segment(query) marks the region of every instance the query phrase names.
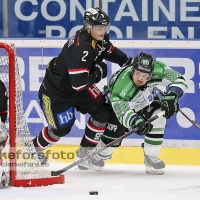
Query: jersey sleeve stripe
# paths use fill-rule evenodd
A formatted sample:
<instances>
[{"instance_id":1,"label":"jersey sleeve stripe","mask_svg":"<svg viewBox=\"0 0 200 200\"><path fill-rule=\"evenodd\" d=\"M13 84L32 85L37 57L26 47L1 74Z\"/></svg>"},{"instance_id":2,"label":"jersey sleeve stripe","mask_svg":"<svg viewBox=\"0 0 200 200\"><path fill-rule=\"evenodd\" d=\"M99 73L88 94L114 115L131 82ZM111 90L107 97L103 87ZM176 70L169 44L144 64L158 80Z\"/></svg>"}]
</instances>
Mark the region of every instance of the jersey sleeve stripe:
<instances>
[{"instance_id":1,"label":"jersey sleeve stripe","mask_svg":"<svg viewBox=\"0 0 200 200\"><path fill-rule=\"evenodd\" d=\"M115 47L113 46L111 46L107 51L108 54L110 54L114 51Z\"/></svg>"},{"instance_id":2,"label":"jersey sleeve stripe","mask_svg":"<svg viewBox=\"0 0 200 200\"><path fill-rule=\"evenodd\" d=\"M7 114L7 111L3 111L1 112L0 113L1 114Z\"/></svg>"},{"instance_id":3,"label":"jersey sleeve stripe","mask_svg":"<svg viewBox=\"0 0 200 200\"><path fill-rule=\"evenodd\" d=\"M135 113L131 110L127 111L124 115L123 118L122 122L123 120L123 125L128 128L130 128L131 120L133 115L135 115Z\"/></svg>"},{"instance_id":4,"label":"jersey sleeve stripe","mask_svg":"<svg viewBox=\"0 0 200 200\"><path fill-rule=\"evenodd\" d=\"M91 71L87 68L81 68L79 69L68 69L68 73L71 74L75 74L84 73L88 73Z\"/></svg>"},{"instance_id":5,"label":"jersey sleeve stripe","mask_svg":"<svg viewBox=\"0 0 200 200\"><path fill-rule=\"evenodd\" d=\"M82 89L86 87L87 83L86 85L84 85L77 87L72 86L73 89L77 91L81 91Z\"/></svg>"},{"instance_id":6,"label":"jersey sleeve stripe","mask_svg":"<svg viewBox=\"0 0 200 200\"><path fill-rule=\"evenodd\" d=\"M183 80L181 79L177 79L177 80L169 85L169 87L178 87L182 89L184 93L188 87L187 83Z\"/></svg>"}]
</instances>

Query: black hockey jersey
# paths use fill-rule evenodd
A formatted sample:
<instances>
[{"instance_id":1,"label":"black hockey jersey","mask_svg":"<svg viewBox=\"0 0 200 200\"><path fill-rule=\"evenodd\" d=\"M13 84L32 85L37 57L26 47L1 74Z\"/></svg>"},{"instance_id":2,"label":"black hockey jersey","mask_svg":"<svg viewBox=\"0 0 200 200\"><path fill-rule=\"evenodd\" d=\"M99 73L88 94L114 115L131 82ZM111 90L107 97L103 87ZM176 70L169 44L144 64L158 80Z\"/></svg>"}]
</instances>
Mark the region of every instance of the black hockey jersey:
<instances>
[{"instance_id":1,"label":"black hockey jersey","mask_svg":"<svg viewBox=\"0 0 200 200\"><path fill-rule=\"evenodd\" d=\"M3 82L0 80L0 98L1 96L0 101L0 113L1 121L5 123L5 122L7 118L8 102L7 91L5 86Z\"/></svg>"},{"instance_id":2,"label":"black hockey jersey","mask_svg":"<svg viewBox=\"0 0 200 200\"><path fill-rule=\"evenodd\" d=\"M119 64L121 66L128 60L127 56L121 51L117 48L113 46L109 40L109 36L105 35L103 41L96 41L85 31L81 29L81 30L75 33L67 42L64 46L59 55L51 61L47 67L46 73L43 84L44 88L54 93L53 90L57 95L59 94L66 97L76 97L79 93L95 83L96 79L95 74L90 72L95 63L102 62L103 59Z\"/></svg>"}]
</instances>

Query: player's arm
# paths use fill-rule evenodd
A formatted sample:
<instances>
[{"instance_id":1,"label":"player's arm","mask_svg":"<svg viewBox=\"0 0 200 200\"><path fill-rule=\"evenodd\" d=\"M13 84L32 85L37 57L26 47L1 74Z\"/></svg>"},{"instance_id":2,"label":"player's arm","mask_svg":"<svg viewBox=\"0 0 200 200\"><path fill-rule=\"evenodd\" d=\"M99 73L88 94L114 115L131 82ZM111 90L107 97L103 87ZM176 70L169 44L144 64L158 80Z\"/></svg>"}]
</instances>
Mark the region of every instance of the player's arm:
<instances>
[{"instance_id":1,"label":"player's arm","mask_svg":"<svg viewBox=\"0 0 200 200\"><path fill-rule=\"evenodd\" d=\"M134 107L134 102L126 101L128 93L122 93L122 88L120 88L120 85L122 85L121 78L117 79L120 75L121 70L118 70L111 78L111 79L108 84L108 91L107 95L109 102L110 103L117 118L122 125L127 128L134 128L138 126L139 130L135 132L140 135L145 134L146 134L152 130L153 126L149 123L145 124L145 121L140 115L135 112ZM123 84L127 85L127 82Z\"/></svg>"},{"instance_id":2,"label":"player's arm","mask_svg":"<svg viewBox=\"0 0 200 200\"><path fill-rule=\"evenodd\" d=\"M161 110L163 110L165 111L165 115L164 116L168 119L176 113L178 112L179 107L178 103L178 99L182 97L188 87L188 85L186 81L182 75L180 73L173 69L165 65L163 69L163 79L160 85L167 86L167 90L161 100Z\"/></svg>"},{"instance_id":3,"label":"player's arm","mask_svg":"<svg viewBox=\"0 0 200 200\"><path fill-rule=\"evenodd\" d=\"M160 62L155 62L158 63L162 68L162 78L161 85L163 86L167 86L167 90L174 91L178 94L180 98L184 93L188 87L188 85L186 81L182 75L177 71L165 65L164 63Z\"/></svg>"},{"instance_id":4,"label":"player's arm","mask_svg":"<svg viewBox=\"0 0 200 200\"><path fill-rule=\"evenodd\" d=\"M123 52L121 50L114 46L113 45L110 41L108 35L106 35L105 38L107 41L105 54L104 52L104 59L105 59L111 62L116 63L121 67L124 65L128 65L132 63L133 59L129 57Z\"/></svg>"},{"instance_id":5,"label":"player's arm","mask_svg":"<svg viewBox=\"0 0 200 200\"><path fill-rule=\"evenodd\" d=\"M143 135L148 133L152 130L153 126L151 123L146 123L145 125L145 119L143 118L132 109L130 108L129 103L129 102L121 100L117 100L119 101L112 102L112 107L120 123L127 128L128 128L132 129L137 127L139 129L135 132L139 135Z\"/></svg>"}]
</instances>

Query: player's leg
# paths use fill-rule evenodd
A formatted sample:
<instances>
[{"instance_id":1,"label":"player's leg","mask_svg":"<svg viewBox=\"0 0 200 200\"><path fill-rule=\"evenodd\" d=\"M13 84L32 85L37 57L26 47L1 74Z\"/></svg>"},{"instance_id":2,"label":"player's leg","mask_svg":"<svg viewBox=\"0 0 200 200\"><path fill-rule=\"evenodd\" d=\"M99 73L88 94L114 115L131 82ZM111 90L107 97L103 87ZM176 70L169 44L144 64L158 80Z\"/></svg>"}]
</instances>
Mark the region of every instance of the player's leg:
<instances>
[{"instance_id":1,"label":"player's leg","mask_svg":"<svg viewBox=\"0 0 200 200\"><path fill-rule=\"evenodd\" d=\"M105 103L104 104L100 106L96 109L88 112L90 115L91 116L86 124L85 133L81 141L81 146L88 147L95 147L98 143L100 139L106 128L106 124L108 120L109 121L111 115L111 111L109 105Z\"/></svg>"},{"instance_id":2,"label":"player's leg","mask_svg":"<svg viewBox=\"0 0 200 200\"><path fill-rule=\"evenodd\" d=\"M107 111L107 106L106 104L93 111L94 112L90 112L91 116L88 121L86 126L85 133L81 141L80 146L77 152L77 156L75 160L75 161L86 156L98 143L101 138L102 135L105 130L106 126L106 123L101 121L103 119L102 118L106 121L109 119L107 118L110 114L110 111ZM94 156L92 160L88 163L89 162L84 162L79 164L78 167L83 170L85 169L89 169L102 170L103 165L104 167L104 162L96 156ZM106 117L100 117L103 116L108 116Z\"/></svg>"},{"instance_id":3,"label":"player's leg","mask_svg":"<svg viewBox=\"0 0 200 200\"><path fill-rule=\"evenodd\" d=\"M113 114L108 123L107 124L106 128L100 140L95 148L95 150L97 150L102 147L111 142L122 135L125 132L126 128L120 124L114 113ZM115 149L121 145L121 140L120 142L115 144L112 146L107 148L103 151L94 156L96 160L101 160L102 163L104 163L100 166L98 168L99 172L101 169L102 171L105 164L105 161L111 158L113 153ZM93 169L97 170L94 168L93 168Z\"/></svg>"},{"instance_id":4,"label":"player's leg","mask_svg":"<svg viewBox=\"0 0 200 200\"><path fill-rule=\"evenodd\" d=\"M89 113L91 117L89 119L86 126L84 135L83 136L80 145L80 147L77 152L77 156L75 159L75 161L87 155L98 143L105 129L106 125L106 123L109 119L111 115L111 111L109 106L105 103L105 99L100 90L94 85L87 91L85 93L81 99L81 101L77 103L77 110L85 114L85 113ZM101 170L104 165L104 162L99 159L97 158L99 157L94 156L93 159L88 162L84 162L77 166L81 169L90 169Z\"/></svg>"},{"instance_id":5,"label":"player's leg","mask_svg":"<svg viewBox=\"0 0 200 200\"><path fill-rule=\"evenodd\" d=\"M43 111L48 124L48 126L43 128L38 135L38 136L33 139L33 143L34 145L39 158L41 160L41 164L45 164L46 162L46 158L43 152L43 150L44 150L57 142L62 137L66 135L71 131L71 127L72 127L75 121L74 108L70 105L72 105L71 102L67 101L67 99L62 99L52 100L51 98L44 94L40 93L40 104Z\"/></svg>"},{"instance_id":6,"label":"player's leg","mask_svg":"<svg viewBox=\"0 0 200 200\"><path fill-rule=\"evenodd\" d=\"M144 159L145 169L146 173L154 174L158 174L160 175L164 174L164 170L165 166L164 162L158 158L159 152L160 152L163 141L165 125L166 125L166 118L162 117L161 117L156 120L152 122L153 126L153 130L146 135L145 134L144 140L144 144L142 144L144 152ZM149 118L156 115L157 114L161 111L159 108L160 106L153 103L151 106L152 106L152 111L151 109L152 114L149 115L148 111L147 109L144 113L145 116L145 114L150 116L146 118Z\"/></svg>"},{"instance_id":7,"label":"player's leg","mask_svg":"<svg viewBox=\"0 0 200 200\"><path fill-rule=\"evenodd\" d=\"M113 141L118 138L122 136L125 132L128 129L122 125L121 124L118 120L114 112L112 112L112 116L107 124L105 131L96 147L96 151L97 150ZM113 153L115 149L119 147L121 145L121 141L118 141L120 142L114 144L110 147L109 147L97 154L97 156L105 162L106 161L110 159L111 159Z\"/></svg>"}]
</instances>

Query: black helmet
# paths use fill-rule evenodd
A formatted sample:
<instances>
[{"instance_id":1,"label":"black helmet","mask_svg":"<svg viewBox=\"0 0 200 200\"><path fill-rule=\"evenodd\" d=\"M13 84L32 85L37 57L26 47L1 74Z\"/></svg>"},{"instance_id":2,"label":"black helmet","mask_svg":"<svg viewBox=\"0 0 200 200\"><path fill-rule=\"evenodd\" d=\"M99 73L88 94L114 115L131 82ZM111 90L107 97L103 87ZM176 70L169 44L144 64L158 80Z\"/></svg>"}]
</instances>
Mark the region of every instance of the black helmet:
<instances>
[{"instance_id":1,"label":"black helmet","mask_svg":"<svg viewBox=\"0 0 200 200\"><path fill-rule=\"evenodd\" d=\"M86 10L84 14L84 20L85 28L88 28L88 25L90 25L89 29L93 28L92 27L92 26L101 25L109 26L109 18L106 13L99 8L90 8Z\"/></svg>"},{"instance_id":2,"label":"black helmet","mask_svg":"<svg viewBox=\"0 0 200 200\"><path fill-rule=\"evenodd\" d=\"M140 71L144 73L149 73L151 75L153 71L154 67L154 62L153 58L151 54L147 54L147 53L142 52L140 53L136 56L136 57L133 62L133 68L132 72L133 74L134 70L136 70Z\"/></svg>"}]
</instances>

